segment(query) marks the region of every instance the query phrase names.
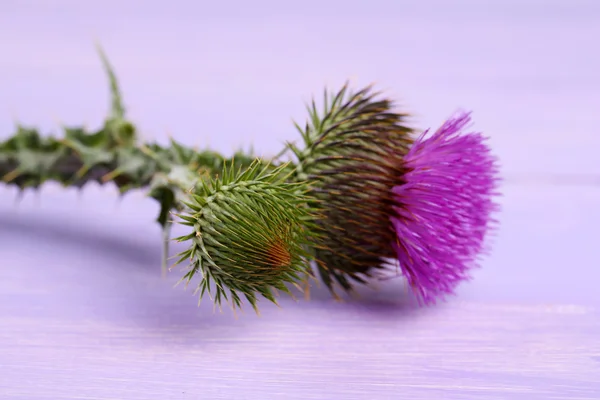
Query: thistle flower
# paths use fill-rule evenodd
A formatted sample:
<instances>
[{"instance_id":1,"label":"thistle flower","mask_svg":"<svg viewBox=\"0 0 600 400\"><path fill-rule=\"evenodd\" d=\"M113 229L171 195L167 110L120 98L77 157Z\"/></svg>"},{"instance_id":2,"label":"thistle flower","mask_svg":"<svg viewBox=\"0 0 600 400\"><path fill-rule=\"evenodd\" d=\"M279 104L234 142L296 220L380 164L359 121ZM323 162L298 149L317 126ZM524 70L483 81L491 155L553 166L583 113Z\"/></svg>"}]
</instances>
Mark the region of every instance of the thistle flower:
<instances>
[{"instance_id":1,"label":"thistle flower","mask_svg":"<svg viewBox=\"0 0 600 400\"><path fill-rule=\"evenodd\" d=\"M261 168L261 163L257 161L246 170L235 173L233 168L224 168L222 177L203 182L191 193L191 200L185 204L190 210L179 215L181 224L194 228L191 233L176 240L191 242L189 249L181 253L178 263L190 259L190 268L181 280L189 283L196 274L202 275L196 291L200 291L200 300L205 293L212 294L211 282L215 287L214 300L216 305L220 305L222 299L230 300L234 309L241 307L241 293L257 312L257 293L276 304L273 288L290 293L285 283L296 283L309 267L306 248L311 239L310 231L312 216L309 209L305 206L307 198L302 184L286 182L285 164L274 169L268 165Z\"/></svg>"},{"instance_id":2,"label":"thistle flower","mask_svg":"<svg viewBox=\"0 0 600 400\"><path fill-rule=\"evenodd\" d=\"M427 131L416 140L407 153L367 153L354 157L352 162L329 172L336 178L328 180L321 190L329 195L325 212L329 224L328 252L322 255L322 260L336 266L343 265L342 259L355 258L362 262L372 262L378 272L385 272L385 259L396 258L401 270L422 303L431 304L438 298L452 293L460 281L468 279L470 270L477 266L477 259L484 250L484 239L494 222L491 215L499 207L492 201L496 191L498 169L483 136L477 133L461 134L464 127L470 120L470 114L462 113L450 119L430 137L426 139ZM345 270L337 268L335 277L343 283ZM387 149L382 142L382 150Z\"/></svg>"},{"instance_id":3,"label":"thistle flower","mask_svg":"<svg viewBox=\"0 0 600 400\"><path fill-rule=\"evenodd\" d=\"M493 200L498 184L496 159L492 156L483 136L479 133L461 134L461 130L470 122L470 113L462 112L446 121L431 137L426 138L428 131L424 132L403 158L404 175L398 177L401 181L391 189L394 203L393 212L389 217L396 236L392 244L403 273L421 301L427 304L434 303L436 299L453 292L458 283L469 278L469 271L477 265L477 258L485 250L484 243L486 235L495 222L491 215L499 208Z\"/></svg>"},{"instance_id":4,"label":"thistle flower","mask_svg":"<svg viewBox=\"0 0 600 400\"><path fill-rule=\"evenodd\" d=\"M481 134L458 135L470 118L464 113L448 121L429 139L425 139L426 132L414 142L411 136L412 130L403 125L406 115L391 113L391 102L374 100L367 88L343 102L345 88L326 106L324 115L320 117L313 106L310 122L303 134L306 146L303 151L294 149L299 160L298 168L312 183L312 194L322 201L322 218L317 222L322 236L314 255L322 278L334 294L333 284L337 282L346 290L352 290L352 282L365 283L368 278L389 276L388 259L397 259L410 284L425 303L430 303L444 294L451 293L460 280L468 279L468 271L476 265L476 259L483 250L484 237L492 223L491 214L497 207L492 200L495 190L497 168Z\"/></svg>"}]
</instances>

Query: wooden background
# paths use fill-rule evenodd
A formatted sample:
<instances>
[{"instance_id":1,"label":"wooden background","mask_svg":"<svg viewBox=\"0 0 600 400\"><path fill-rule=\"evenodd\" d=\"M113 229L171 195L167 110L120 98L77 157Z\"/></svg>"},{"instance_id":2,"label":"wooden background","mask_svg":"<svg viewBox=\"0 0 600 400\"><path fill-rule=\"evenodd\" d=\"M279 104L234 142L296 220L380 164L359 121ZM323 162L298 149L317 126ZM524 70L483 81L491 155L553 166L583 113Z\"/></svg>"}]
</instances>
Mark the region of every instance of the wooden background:
<instances>
[{"instance_id":1,"label":"wooden background","mask_svg":"<svg viewBox=\"0 0 600 400\"><path fill-rule=\"evenodd\" d=\"M190 145L208 146L227 153L252 145L259 154L275 154L284 141L297 138L290 119L304 121L304 103L327 86L334 88L349 78L355 88L372 82L414 115L415 126L435 127L458 108L472 109L475 129L488 133L504 167L501 225L491 257L450 302L433 308L414 309L400 280L388 282L376 291L363 290L363 298L336 304L323 289L316 290L311 302L282 299L280 309L262 302L260 318L249 311L235 318L229 310L215 314L208 302L197 308L190 291L172 287L178 273L160 280L160 234L154 221L158 206L137 191L119 200L114 187L88 186L81 194L49 183L38 193L28 192L18 205L16 191L0 185L0 399L429 399L600 399L599 235L600 217L600 52L600 3L593 1L441 1L368 1L236 2L148 1L2 0L0 7L0 139L13 134L15 122L38 126L49 134L58 134L60 123L100 126L109 102L106 81L94 48L94 39L102 43L120 77L129 113L145 136L165 143L169 134Z\"/></svg>"}]
</instances>

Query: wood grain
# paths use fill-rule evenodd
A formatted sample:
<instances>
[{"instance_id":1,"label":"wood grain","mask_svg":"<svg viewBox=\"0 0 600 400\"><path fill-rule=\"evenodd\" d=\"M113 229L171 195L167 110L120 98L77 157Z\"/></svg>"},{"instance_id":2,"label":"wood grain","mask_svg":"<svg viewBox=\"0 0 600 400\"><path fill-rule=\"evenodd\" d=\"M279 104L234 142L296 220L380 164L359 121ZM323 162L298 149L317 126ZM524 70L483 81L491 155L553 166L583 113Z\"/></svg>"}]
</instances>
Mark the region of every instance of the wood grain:
<instances>
[{"instance_id":1,"label":"wood grain","mask_svg":"<svg viewBox=\"0 0 600 400\"><path fill-rule=\"evenodd\" d=\"M163 323L152 326L130 323L117 323L95 319L19 318L2 318L2 325L11 327L0 335L3 370L0 382L4 398L75 399L84 398L103 399L270 398L309 399L388 399L403 398L428 399L446 396L463 399L598 399L600 364L600 320L595 312L577 306L520 306L461 303L424 313L407 314L399 310L312 304L276 312L269 309L259 321L231 322L209 318L184 325Z\"/></svg>"},{"instance_id":2,"label":"wood grain","mask_svg":"<svg viewBox=\"0 0 600 400\"><path fill-rule=\"evenodd\" d=\"M148 217L155 210L152 201L133 195L124 199L115 211L112 189L89 187L80 200L73 192L56 190L50 185L38 200L28 195L18 209L6 202L0 215L0 240L4 265L0 272L0 388L3 399L184 399L188 398L391 399L403 398L502 399L597 399L600 392L600 319L596 310L599 304L592 264L570 264L557 269L549 260L561 261L560 254L585 250L580 259L598 260L598 250L576 238L586 230L591 233L600 221L600 212L591 210L600 197L600 191L580 188L569 198L556 188L506 188L502 223L495 254L476 275L474 281L462 286L458 296L433 308L416 309L401 280L390 281L375 291L364 289L359 298L336 304L323 289L316 288L310 301L281 300L281 308L262 303L260 318L248 311L236 318L229 309L216 314L207 301L197 308L195 297L181 288L171 288L178 276L174 271L166 282L159 277L159 232ZM565 218L550 226L546 221L552 210L560 210ZM530 262L534 256L545 263ZM37 200L46 206L32 207Z\"/></svg>"}]
</instances>

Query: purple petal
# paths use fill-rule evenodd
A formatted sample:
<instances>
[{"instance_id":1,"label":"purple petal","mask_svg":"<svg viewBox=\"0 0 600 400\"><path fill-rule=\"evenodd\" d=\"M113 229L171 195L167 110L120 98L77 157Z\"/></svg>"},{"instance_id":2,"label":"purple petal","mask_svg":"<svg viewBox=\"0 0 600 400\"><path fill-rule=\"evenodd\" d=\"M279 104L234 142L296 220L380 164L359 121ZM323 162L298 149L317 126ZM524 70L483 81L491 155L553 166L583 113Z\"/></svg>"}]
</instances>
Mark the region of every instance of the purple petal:
<instances>
[{"instance_id":1,"label":"purple petal","mask_svg":"<svg viewBox=\"0 0 600 400\"><path fill-rule=\"evenodd\" d=\"M437 298L453 293L456 286L462 281L470 278L469 271L478 266L478 257L485 251L484 242L486 235L495 223L492 214L500 208L492 199L497 194L498 178L498 165L485 142L486 138L479 133L461 134L461 130L470 122L470 113L460 113L448 121L430 137L426 138L427 131L415 142L403 160L408 172L403 176L406 183L392 188L397 205L394 209L395 213L390 219L398 239L393 244L400 266L419 299L427 304L435 302Z\"/></svg>"}]
</instances>

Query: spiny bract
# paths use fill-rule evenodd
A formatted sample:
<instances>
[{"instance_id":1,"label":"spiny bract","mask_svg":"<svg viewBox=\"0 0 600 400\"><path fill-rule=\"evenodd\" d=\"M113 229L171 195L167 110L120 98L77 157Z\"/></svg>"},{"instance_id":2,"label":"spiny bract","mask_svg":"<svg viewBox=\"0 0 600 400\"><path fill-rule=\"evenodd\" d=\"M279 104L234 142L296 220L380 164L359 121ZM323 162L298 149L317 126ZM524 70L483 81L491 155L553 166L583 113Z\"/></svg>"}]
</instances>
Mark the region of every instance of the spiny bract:
<instances>
[{"instance_id":1,"label":"spiny bract","mask_svg":"<svg viewBox=\"0 0 600 400\"><path fill-rule=\"evenodd\" d=\"M385 178L389 175L397 176L396 166L390 163L390 154L400 157L407 152L412 142L412 129L406 125L407 114L392 112L392 101L377 98L378 93L374 93L367 87L355 93L349 93L346 85L337 92L333 96L325 92L323 110L320 114L314 102L309 110L310 118L304 129L299 127L304 143L303 149L290 145L297 158L296 177L301 180L306 179L311 183L311 194L322 201L321 211L323 218L319 220L320 246L315 252L316 262L322 279L335 295L333 284L338 283L346 290L352 289L352 281L363 283L383 267L386 258L394 257L394 253L390 244L394 234L389 224L390 205L384 200L394 182Z\"/></svg>"},{"instance_id":2,"label":"spiny bract","mask_svg":"<svg viewBox=\"0 0 600 400\"><path fill-rule=\"evenodd\" d=\"M290 293L286 283L294 284L309 273L309 255L306 249L314 239L311 233L314 216L306 206L307 200L305 184L286 182L289 171L286 164L273 168L256 162L244 171L235 172L233 168L225 168L221 177L203 181L191 192L187 211L179 215L182 224L193 228L191 233L175 240L191 242L189 249L181 253L178 263L190 260L189 270L182 280L189 282L198 274L202 276L197 288L201 298L205 293L212 294L214 284L214 301L219 306L222 299L229 300L234 308L241 308L241 292L257 312L257 293L276 304L276 300L272 289Z\"/></svg>"}]
</instances>

